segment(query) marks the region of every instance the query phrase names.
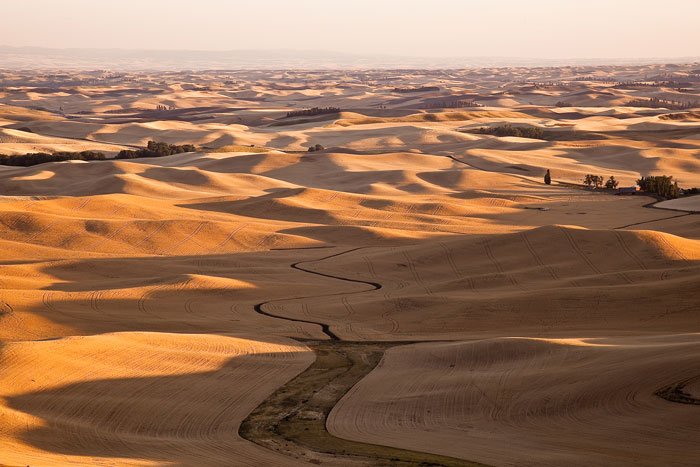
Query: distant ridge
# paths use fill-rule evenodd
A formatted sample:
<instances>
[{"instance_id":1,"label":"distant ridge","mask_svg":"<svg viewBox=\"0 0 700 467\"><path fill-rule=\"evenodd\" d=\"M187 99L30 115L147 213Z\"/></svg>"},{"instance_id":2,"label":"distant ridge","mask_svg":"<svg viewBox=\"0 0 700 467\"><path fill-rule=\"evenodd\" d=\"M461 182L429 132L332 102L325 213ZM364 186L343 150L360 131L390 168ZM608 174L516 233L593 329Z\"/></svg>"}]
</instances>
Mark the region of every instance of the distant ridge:
<instances>
[{"instance_id":1,"label":"distant ridge","mask_svg":"<svg viewBox=\"0 0 700 467\"><path fill-rule=\"evenodd\" d=\"M525 67L581 65L622 65L700 63L700 56L691 57L641 58L552 58L548 59L520 57L430 57L387 55L360 55L319 50L234 50L222 51L200 50L147 50L80 48L58 49L35 47L14 47L0 45L0 68L9 69L84 69L159 70L257 69L368 69L467 68L519 66Z\"/></svg>"}]
</instances>

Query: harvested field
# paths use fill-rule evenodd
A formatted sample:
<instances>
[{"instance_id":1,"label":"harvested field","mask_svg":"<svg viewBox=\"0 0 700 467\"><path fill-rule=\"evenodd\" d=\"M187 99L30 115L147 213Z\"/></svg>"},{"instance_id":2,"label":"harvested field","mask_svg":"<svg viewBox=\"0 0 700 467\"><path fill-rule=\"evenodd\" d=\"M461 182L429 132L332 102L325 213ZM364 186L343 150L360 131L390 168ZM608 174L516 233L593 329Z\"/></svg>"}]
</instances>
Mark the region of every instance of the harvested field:
<instances>
[{"instance_id":1,"label":"harvested field","mask_svg":"<svg viewBox=\"0 0 700 467\"><path fill-rule=\"evenodd\" d=\"M3 369L0 386L5 404L2 410L4 432L0 446L3 461L16 464L41 466L150 465L173 463L195 465L256 465L261 462L288 464L292 461L248 443L237 436L237 427L249 411L278 386L295 376L313 361L313 353L303 346L287 339L270 339L266 342L226 336L135 332L107 334L51 340L15 342L3 345ZM230 456L230 452L236 452L235 463Z\"/></svg>"},{"instance_id":2,"label":"harvested field","mask_svg":"<svg viewBox=\"0 0 700 467\"><path fill-rule=\"evenodd\" d=\"M569 340L517 338L400 346L388 350L379 366L348 393L334 408L329 417L328 426L331 434L360 442L381 439L385 444L501 465L568 465L653 466L665 463L681 466L695 466L700 460L700 450L690 442L700 428L699 407L665 400L656 393L662 386L697 375L700 339L696 333L686 335Z\"/></svg>"},{"instance_id":3,"label":"harvested field","mask_svg":"<svg viewBox=\"0 0 700 467\"><path fill-rule=\"evenodd\" d=\"M584 188L587 173L632 186L641 175L669 175L683 188L700 187L700 124L695 111L629 106L641 99L693 99L700 95L693 64L443 70L254 70L73 72L10 69L0 72L0 155L86 150L103 152L107 160L42 163L26 167L0 165L0 466L57 466L406 465L698 465L695 436L698 432L700 300L700 221L693 196L664 201L648 195L614 196L612 190ZM120 151L141 149L151 141L194 146L194 151L160 157L114 158ZM541 129L544 139L498 136L479 129L507 126ZM461 109L434 106L466 99L481 106ZM313 108L343 110L312 116ZM433 89L425 92L394 93L394 89ZM654 76L655 84L631 86Z\"/></svg>"}]
</instances>

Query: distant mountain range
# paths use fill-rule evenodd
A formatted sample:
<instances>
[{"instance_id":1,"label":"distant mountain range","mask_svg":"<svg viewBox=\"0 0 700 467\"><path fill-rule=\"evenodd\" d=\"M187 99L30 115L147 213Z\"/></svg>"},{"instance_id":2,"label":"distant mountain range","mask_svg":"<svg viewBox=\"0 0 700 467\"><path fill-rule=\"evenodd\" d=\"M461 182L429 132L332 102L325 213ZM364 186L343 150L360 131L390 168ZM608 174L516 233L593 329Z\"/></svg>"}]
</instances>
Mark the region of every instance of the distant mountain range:
<instances>
[{"instance_id":1,"label":"distant mountain range","mask_svg":"<svg viewBox=\"0 0 700 467\"><path fill-rule=\"evenodd\" d=\"M84 69L157 70L257 69L361 69L376 68L387 69L496 67L515 66L618 65L633 65L667 63L700 63L700 57L613 59L550 58L552 59L512 57L425 57L382 55L359 55L326 51L282 50L231 50L227 51L163 50L95 49L86 48L74 49L62 49L0 46L0 69Z\"/></svg>"}]
</instances>

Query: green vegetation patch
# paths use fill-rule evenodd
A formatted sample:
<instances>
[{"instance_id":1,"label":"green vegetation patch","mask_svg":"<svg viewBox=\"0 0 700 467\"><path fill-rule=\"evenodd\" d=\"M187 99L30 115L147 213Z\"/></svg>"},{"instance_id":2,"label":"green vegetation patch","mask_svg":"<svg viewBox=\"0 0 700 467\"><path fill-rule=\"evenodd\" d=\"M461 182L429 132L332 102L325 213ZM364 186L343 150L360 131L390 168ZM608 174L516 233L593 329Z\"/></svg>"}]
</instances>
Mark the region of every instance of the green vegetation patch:
<instances>
[{"instance_id":1,"label":"green vegetation patch","mask_svg":"<svg viewBox=\"0 0 700 467\"><path fill-rule=\"evenodd\" d=\"M680 101L662 99L655 97L647 99L642 98L633 100L627 103L626 106L635 107L660 108L666 108L670 110L683 110L695 108L700 108L700 101L697 100L684 102Z\"/></svg>"},{"instance_id":2,"label":"green vegetation patch","mask_svg":"<svg viewBox=\"0 0 700 467\"><path fill-rule=\"evenodd\" d=\"M69 160L81 160L86 161L101 160L105 160L105 156L102 152L86 151L79 152L29 153L22 155L15 155L11 156L0 154L0 165L15 166L31 166L51 162L57 162Z\"/></svg>"},{"instance_id":3,"label":"green vegetation patch","mask_svg":"<svg viewBox=\"0 0 700 467\"><path fill-rule=\"evenodd\" d=\"M339 108L335 107L329 107L323 108L315 107L308 109L298 110L287 112L285 118L296 117L313 116L325 114L334 114L343 111Z\"/></svg>"},{"instance_id":4,"label":"green vegetation patch","mask_svg":"<svg viewBox=\"0 0 700 467\"><path fill-rule=\"evenodd\" d=\"M289 456L306 459L311 463L320 464L338 457L350 457L358 461L366 461L367 465L388 466L484 466L477 463L450 457L342 439L331 435L326 428L327 417L332 409L348 390L376 367L387 348L397 345L396 343L370 343L327 341L320 341L307 344L316 354L316 361L306 370L274 393L251 413L242 423L239 432L242 437L255 443Z\"/></svg>"},{"instance_id":5,"label":"green vegetation patch","mask_svg":"<svg viewBox=\"0 0 700 467\"><path fill-rule=\"evenodd\" d=\"M488 134L502 137L511 136L536 139L544 139L544 132L541 128L535 127L522 127L507 125L503 125L492 127L487 127L481 128L477 131L482 134Z\"/></svg>"},{"instance_id":6,"label":"green vegetation patch","mask_svg":"<svg viewBox=\"0 0 700 467\"><path fill-rule=\"evenodd\" d=\"M642 191L654 194L669 199L673 199L678 197L680 193L680 189L677 182L673 181L673 177L662 175L660 176L642 176L641 179L637 180L637 183Z\"/></svg>"},{"instance_id":7,"label":"green vegetation patch","mask_svg":"<svg viewBox=\"0 0 700 467\"><path fill-rule=\"evenodd\" d=\"M146 148L134 150L121 150L116 157L116 159L128 159L152 157L162 157L177 154L196 151L196 146L188 144L182 145L177 145L161 142L149 141Z\"/></svg>"}]
</instances>

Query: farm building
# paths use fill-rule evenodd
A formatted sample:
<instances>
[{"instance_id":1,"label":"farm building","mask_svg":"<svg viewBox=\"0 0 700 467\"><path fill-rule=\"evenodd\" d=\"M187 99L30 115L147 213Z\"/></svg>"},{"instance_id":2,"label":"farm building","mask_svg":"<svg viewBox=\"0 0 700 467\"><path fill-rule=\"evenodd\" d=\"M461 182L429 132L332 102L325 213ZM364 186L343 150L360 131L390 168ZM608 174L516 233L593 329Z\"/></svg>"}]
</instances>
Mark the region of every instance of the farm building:
<instances>
[{"instance_id":1,"label":"farm building","mask_svg":"<svg viewBox=\"0 0 700 467\"><path fill-rule=\"evenodd\" d=\"M622 195L633 195L637 193L640 189L640 187L636 185L635 186L627 187L622 187L618 188L618 190L617 194Z\"/></svg>"}]
</instances>

